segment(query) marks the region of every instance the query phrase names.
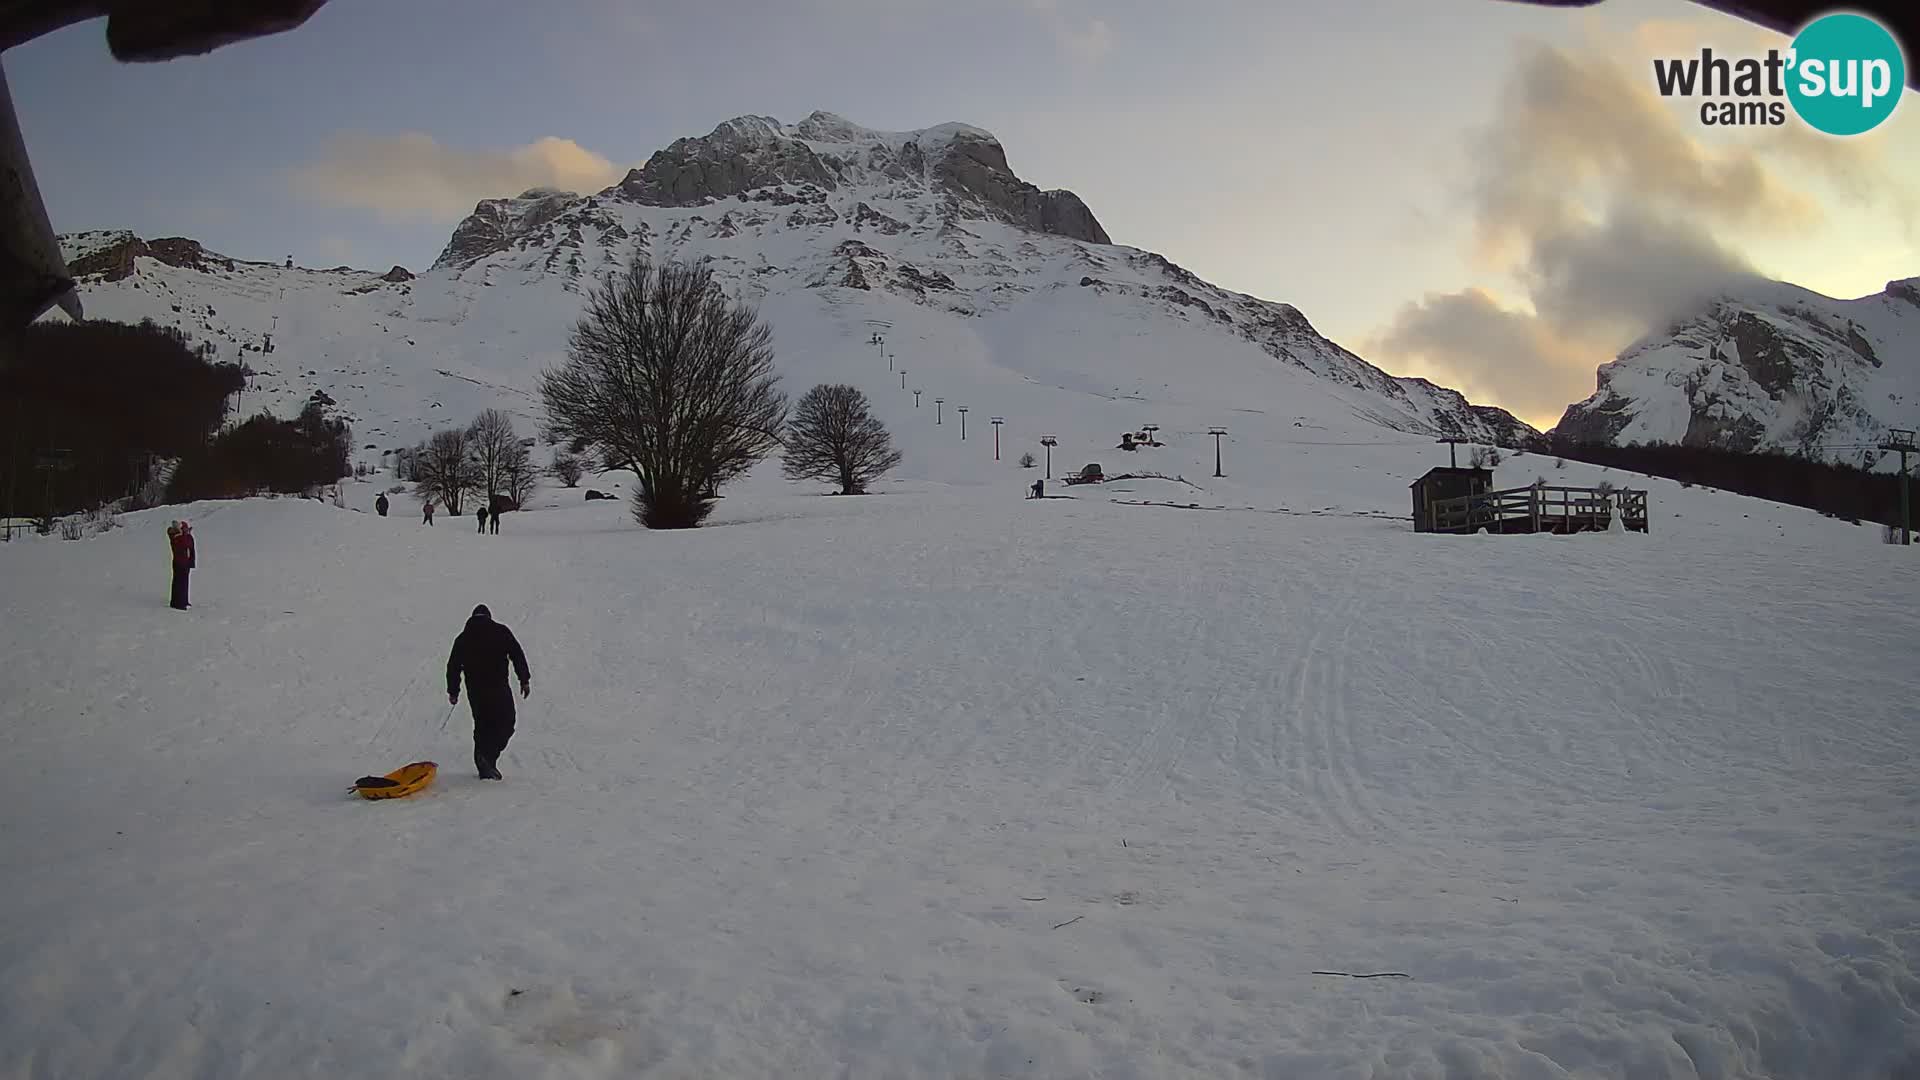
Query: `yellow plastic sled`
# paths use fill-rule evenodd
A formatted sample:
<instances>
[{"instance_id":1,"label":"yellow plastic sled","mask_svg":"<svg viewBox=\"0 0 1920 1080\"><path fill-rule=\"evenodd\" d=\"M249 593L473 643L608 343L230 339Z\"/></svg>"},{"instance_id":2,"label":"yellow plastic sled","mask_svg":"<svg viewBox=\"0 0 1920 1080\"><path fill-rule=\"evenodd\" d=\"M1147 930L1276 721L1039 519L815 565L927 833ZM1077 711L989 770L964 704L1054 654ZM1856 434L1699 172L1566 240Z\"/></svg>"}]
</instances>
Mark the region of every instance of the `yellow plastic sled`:
<instances>
[{"instance_id":1,"label":"yellow plastic sled","mask_svg":"<svg viewBox=\"0 0 1920 1080\"><path fill-rule=\"evenodd\" d=\"M437 774L437 763L430 761L422 761L406 765L383 776L366 776L359 779L350 791L370 800L401 798L415 794L429 786Z\"/></svg>"}]
</instances>

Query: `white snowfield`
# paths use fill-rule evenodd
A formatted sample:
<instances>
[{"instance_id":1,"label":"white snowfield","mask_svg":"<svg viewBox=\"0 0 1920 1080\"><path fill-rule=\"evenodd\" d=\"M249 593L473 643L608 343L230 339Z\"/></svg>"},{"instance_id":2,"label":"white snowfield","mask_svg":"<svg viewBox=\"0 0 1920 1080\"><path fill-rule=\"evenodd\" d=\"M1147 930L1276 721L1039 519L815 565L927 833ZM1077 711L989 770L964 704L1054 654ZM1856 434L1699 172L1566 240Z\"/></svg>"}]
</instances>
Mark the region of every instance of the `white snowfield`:
<instances>
[{"instance_id":1,"label":"white snowfield","mask_svg":"<svg viewBox=\"0 0 1920 1080\"><path fill-rule=\"evenodd\" d=\"M1406 524L1405 483L1448 453L1425 439L1380 448L1229 444L1227 479L1210 479L1211 439L1185 435L1163 450L1198 487L1148 480L1020 498L1033 474L968 447L987 483L904 480L850 500L760 474L732 490L703 530L649 534L617 503L554 488L483 538L468 517L425 526L405 495L387 518L300 500L205 503L127 516L126 527L82 542L35 539L0 547L7 592L0 719L0 1077L772 1077L1895 1078L1920 1071L1920 808L1913 780L1920 598L1910 551L1814 513L1653 481L1654 531L1570 538L1416 536ZM449 718L442 671L452 637L477 602L515 629L535 672L498 785L473 778L466 700ZM189 613L167 611L164 522L193 519L201 557ZM424 758L443 766L435 786L410 800L374 804L346 794L352 779ZM1499 482L1600 480L1602 471L1525 456L1503 465ZM350 506L369 508L377 485L355 484Z\"/></svg>"}]
</instances>

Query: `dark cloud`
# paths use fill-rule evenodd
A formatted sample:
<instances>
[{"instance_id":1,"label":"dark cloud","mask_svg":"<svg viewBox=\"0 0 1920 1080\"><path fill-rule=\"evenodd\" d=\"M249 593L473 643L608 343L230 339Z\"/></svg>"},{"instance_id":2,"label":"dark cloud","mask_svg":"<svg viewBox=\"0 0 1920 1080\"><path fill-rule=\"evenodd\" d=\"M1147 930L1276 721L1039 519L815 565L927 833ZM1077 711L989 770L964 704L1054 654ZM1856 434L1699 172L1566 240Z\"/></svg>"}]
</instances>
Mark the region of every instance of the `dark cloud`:
<instances>
[{"instance_id":1,"label":"dark cloud","mask_svg":"<svg viewBox=\"0 0 1920 1080\"><path fill-rule=\"evenodd\" d=\"M1473 231L1482 260L1521 289L1528 303L1503 306L1479 288L1431 296L1404 306L1371 347L1535 421L1552 422L1567 404L1591 393L1595 369L1642 334L1706 299L1749 281L1755 271L1722 237L1727 234L1800 235L1821 226L1821 204L1795 181L1795 170L1826 182L1844 198L1891 208L1896 219L1911 225L1916 199L1890 175L1872 142L1828 140L1791 127L1709 145L1657 96L1650 83L1599 51L1581 54L1535 43L1524 47L1501 93L1495 117L1475 140L1470 198Z\"/></svg>"},{"instance_id":2,"label":"dark cloud","mask_svg":"<svg viewBox=\"0 0 1920 1080\"><path fill-rule=\"evenodd\" d=\"M1711 150L1685 128L1650 89L1604 55L1581 55L1542 44L1526 45L1501 95L1496 115L1478 141L1472 204L1482 243L1490 249L1513 254L1513 244L1523 248L1539 231L1566 229L1588 214L1592 202L1617 203L1627 196L1650 212L1677 213L1744 228L1795 229L1819 223L1819 205L1803 193L1784 185L1767 167L1760 150L1751 144Z\"/></svg>"},{"instance_id":3,"label":"dark cloud","mask_svg":"<svg viewBox=\"0 0 1920 1080\"><path fill-rule=\"evenodd\" d=\"M1547 323L1527 312L1504 307L1491 294L1472 288L1452 293L1434 294L1404 306L1373 347L1401 358L1409 368L1462 391L1475 401L1494 401L1523 418L1556 417L1570 401L1567 388L1583 378L1590 387L1595 369L1590 348L1556 335Z\"/></svg>"},{"instance_id":4,"label":"dark cloud","mask_svg":"<svg viewBox=\"0 0 1920 1080\"><path fill-rule=\"evenodd\" d=\"M1528 263L1522 272L1537 316L1561 336L1586 342L1624 342L1712 297L1749 282L1755 275L1743 257L1724 247L1695 222L1663 216L1631 201L1614 208L1603 222L1536 233Z\"/></svg>"}]
</instances>

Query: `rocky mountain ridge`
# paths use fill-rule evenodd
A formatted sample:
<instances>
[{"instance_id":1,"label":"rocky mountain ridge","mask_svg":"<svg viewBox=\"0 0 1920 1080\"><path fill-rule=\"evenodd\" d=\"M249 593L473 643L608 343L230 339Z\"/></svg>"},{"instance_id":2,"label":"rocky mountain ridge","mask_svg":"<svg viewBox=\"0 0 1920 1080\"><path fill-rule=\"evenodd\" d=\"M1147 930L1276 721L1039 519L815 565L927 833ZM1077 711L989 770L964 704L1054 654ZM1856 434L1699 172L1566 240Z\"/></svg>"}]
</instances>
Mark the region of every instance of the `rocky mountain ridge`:
<instances>
[{"instance_id":1,"label":"rocky mountain ridge","mask_svg":"<svg viewBox=\"0 0 1920 1080\"><path fill-rule=\"evenodd\" d=\"M1743 451L1778 450L1854 464L1877 464L1874 447L1891 429L1920 427L1920 277L1891 282L1879 294L1842 301L1782 282L1757 282L1711 301L1634 343L1598 372L1596 393L1569 407L1554 433L1581 441L1621 444L1663 442Z\"/></svg>"}]
</instances>

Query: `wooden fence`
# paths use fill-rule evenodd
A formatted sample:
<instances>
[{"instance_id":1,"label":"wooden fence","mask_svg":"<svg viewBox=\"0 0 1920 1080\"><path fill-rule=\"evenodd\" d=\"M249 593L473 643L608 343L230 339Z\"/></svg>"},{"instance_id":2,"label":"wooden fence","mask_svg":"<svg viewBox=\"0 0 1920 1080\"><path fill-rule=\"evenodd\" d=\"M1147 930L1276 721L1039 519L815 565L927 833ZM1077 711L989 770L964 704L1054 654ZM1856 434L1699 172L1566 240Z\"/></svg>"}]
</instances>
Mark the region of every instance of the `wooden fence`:
<instances>
[{"instance_id":1,"label":"wooden fence","mask_svg":"<svg viewBox=\"0 0 1920 1080\"><path fill-rule=\"evenodd\" d=\"M1485 529L1495 533L1564 533L1607 530L1614 513L1620 513L1626 530L1648 532L1648 499L1646 490L1582 488L1540 485L1486 492L1481 494L1434 500L1427 506L1427 532L1473 533Z\"/></svg>"}]
</instances>

